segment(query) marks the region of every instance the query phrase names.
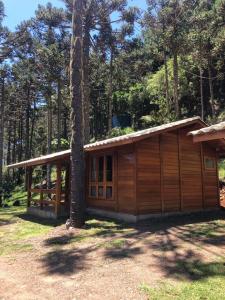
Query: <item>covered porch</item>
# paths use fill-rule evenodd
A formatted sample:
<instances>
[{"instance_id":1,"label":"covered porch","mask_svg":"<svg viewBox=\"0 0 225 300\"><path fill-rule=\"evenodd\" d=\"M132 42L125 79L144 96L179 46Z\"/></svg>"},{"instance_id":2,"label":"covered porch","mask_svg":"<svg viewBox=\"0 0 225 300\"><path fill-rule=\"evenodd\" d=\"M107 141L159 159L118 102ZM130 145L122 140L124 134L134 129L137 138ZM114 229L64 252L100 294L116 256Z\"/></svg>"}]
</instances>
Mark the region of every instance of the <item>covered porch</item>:
<instances>
[{"instance_id":1,"label":"covered porch","mask_svg":"<svg viewBox=\"0 0 225 300\"><path fill-rule=\"evenodd\" d=\"M34 215L46 218L51 218L55 219L64 216L69 216L70 202L70 150L60 152L43 156L18 163L8 166L10 168L25 168L25 176L26 180L25 182L27 193L27 209L28 213Z\"/></svg>"},{"instance_id":2,"label":"covered porch","mask_svg":"<svg viewBox=\"0 0 225 300\"><path fill-rule=\"evenodd\" d=\"M206 143L211 146L216 148L218 159L223 160L225 159L225 122L220 122L220 123L203 128L198 130L192 131L188 134L193 137L193 143L198 143L202 142ZM220 205L224 210L225 208L225 178L222 180L220 180L219 189L220 187Z\"/></svg>"}]
</instances>

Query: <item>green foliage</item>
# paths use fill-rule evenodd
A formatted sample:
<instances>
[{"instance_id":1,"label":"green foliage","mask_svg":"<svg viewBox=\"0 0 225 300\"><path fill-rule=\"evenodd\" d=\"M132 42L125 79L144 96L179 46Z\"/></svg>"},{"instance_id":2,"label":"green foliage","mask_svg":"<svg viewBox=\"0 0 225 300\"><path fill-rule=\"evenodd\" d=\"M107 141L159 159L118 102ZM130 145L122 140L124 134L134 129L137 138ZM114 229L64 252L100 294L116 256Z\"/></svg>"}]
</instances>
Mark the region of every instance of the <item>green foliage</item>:
<instances>
[{"instance_id":1,"label":"green foliage","mask_svg":"<svg viewBox=\"0 0 225 300\"><path fill-rule=\"evenodd\" d=\"M148 297L149 300L198 300L202 299L213 300L215 299L222 300L224 299L224 291L223 287L225 283L224 274L224 263L222 262L210 264L204 268L204 274L206 274L207 278L203 280L179 283L172 283L168 281L161 282L157 287L151 287L146 284L142 284L140 288ZM192 267L194 272L202 272L196 267L197 268ZM209 275L207 277L207 271Z\"/></svg>"},{"instance_id":2,"label":"green foliage","mask_svg":"<svg viewBox=\"0 0 225 300\"><path fill-rule=\"evenodd\" d=\"M65 150L69 149L70 145L70 142L67 140L63 138L61 138L60 141L60 150ZM52 151L56 152L58 148L58 139L53 139L51 144L52 146Z\"/></svg>"},{"instance_id":3,"label":"green foliage","mask_svg":"<svg viewBox=\"0 0 225 300\"><path fill-rule=\"evenodd\" d=\"M221 180L225 180L225 161L223 160L222 159L219 163L219 177Z\"/></svg>"},{"instance_id":4,"label":"green foliage","mask_svg":"<svg viewBox=\"0 0 225 300\"><path fill-rule=\"evenodd\" d=\"M114 128L108 133L107 138L111 138L119 136L128 134L134 132L134 130L130 127L123 128L117 127Z\"/></svg>"},{"instance_id":5,"label":"green foliage","mask_svg":"<svg viewBox=\"0 0 225 300\"><path fill-rule=\"evenodd\" d=\"M176 119L175 106L176 100L175 96L176 84L178 92L178 104L181 111L180 119L201 114L203 108L205 120L210 124L224 120L225 102L225 5L223 0L209 1L160 1L152 0L147 2L148 9L142 14L135 8L129 7L125 0L113 1L92 1L91 9L86 9L84 29L88 30L90 36L88 66L89 72L86 85L90 98L90 121L91 141L94 141L131 132L131 129L116 128L109 132L109 114L118 117L126 115L131 119L131 127L136 130L162 124ZM68 149L71 135L70 122L70 104L69 77L71 1L67 1L64 9L56 8L50 4L38 7L33 18L18 25L14 33L1 25L4 17L4 5L0 0L0 41L2 69L1 73L4 80L5 119L4 140L4 160L7 164L63 149ZM8 193L15 187L7 175L4 182L4 190ZM20 170L14 174L14 181L21 182L25 174ZM200 81L200 68L202 71L203 101L201 104ZM176 74L174 61L178 56L178 82L175 84ZM42 169L36 176L38 182ZM112 103L112 112L109 111ZM108 12L103 15L101 11Z\"/></svg>"}]
</instances>

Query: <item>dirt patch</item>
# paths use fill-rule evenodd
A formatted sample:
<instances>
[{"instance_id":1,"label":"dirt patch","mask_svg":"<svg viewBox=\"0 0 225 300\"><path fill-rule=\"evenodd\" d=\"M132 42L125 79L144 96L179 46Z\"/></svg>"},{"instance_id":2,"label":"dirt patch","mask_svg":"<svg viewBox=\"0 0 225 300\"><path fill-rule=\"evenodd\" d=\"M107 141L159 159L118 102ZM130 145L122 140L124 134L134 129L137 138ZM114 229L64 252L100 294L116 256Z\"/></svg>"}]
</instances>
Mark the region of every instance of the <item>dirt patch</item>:
<instances>
[{"instance_id":1,"label":"dirt patch","mask_svg":"<svg viewBox=\"0 0 225 300\"><path fill-rule=\"evenodd\" d=\"M32 244L32 250L0 256L0 299L38 299L110 299L146 299L145 295L140 289L141 283L147 283L154 286L167 277L174 281L185 280L200 280L213 275L215 264L224 259L225 247L225 227L224 214L217 214L172 218L164 220L144 223L133 226L128 226L123 224L98 220L90 220L85 229L77 231L73 234L67 232L64 225L58 226L46 234L41 236L26 239L26 243Z\"/></svg>"}]
</instances>

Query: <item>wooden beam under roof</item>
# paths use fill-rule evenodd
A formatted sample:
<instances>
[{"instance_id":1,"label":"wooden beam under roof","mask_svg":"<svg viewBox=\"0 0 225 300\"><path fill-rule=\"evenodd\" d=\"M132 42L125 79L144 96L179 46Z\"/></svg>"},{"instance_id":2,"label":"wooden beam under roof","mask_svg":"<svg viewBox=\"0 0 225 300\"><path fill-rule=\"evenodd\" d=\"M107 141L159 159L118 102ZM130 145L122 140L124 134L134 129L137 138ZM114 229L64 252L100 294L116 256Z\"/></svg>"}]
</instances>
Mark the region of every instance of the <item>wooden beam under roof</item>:
<instances>
[{"instance_id":1,"label":"wooden beam under roof","mask_svg":"<svg viewBox=\"0 0 225 300\"><path fill-rule=\"evenodd\" d=\"M209 132L205 132L207 133L193 135L193 142L195 143L207 141L216 140L225 139L225 130L221 131Z\"/></svg>"}]
</instances>

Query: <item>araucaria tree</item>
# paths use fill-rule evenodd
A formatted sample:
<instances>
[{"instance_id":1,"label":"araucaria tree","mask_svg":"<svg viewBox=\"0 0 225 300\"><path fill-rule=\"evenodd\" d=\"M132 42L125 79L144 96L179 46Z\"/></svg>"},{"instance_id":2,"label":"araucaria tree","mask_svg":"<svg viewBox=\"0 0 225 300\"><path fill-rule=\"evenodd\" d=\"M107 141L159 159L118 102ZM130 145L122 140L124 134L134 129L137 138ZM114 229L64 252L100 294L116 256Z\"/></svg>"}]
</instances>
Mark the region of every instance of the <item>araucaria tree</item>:
<instances>
[{"instance_id":1,"label":"araucaria tree","mask_svg":"<svg viewBox=\"0 0 225 300\"><path fill-rule=\"evenodd\" d=\"M71 106L71 197L70 220L70 227L82 227L85 221L84 210L85 210L84 195L84 160L83 137L84 133L83 126L83 114L82 79L82 75L83 63L82 65L83 47L82 21L83 9L82 0L74 0L73 6L72 27L71 49L70 68L70 84Z\"/></svg>"},{"instance_id":2,"label":"araucaria tree","mask_svg":"<svg viewBox=\"0 0 225 300\"><path fill-rule=\"evenodd\" d=\"M85 0L81 1L63 0L62 8L57 8L50 4L38 6L32 19L21 22L12 32L3 25L4 15L4 1L0 0L0 124L0 192L2 187L4 201L7 191L11 191L14 186L23 182L23 170L7 171L5 165L61 150L68 149L72 134L72 190L71 219L74 226L84 224L84 196L83 191L84 177L83 144L175 120L200 115L208 124L225 119L225 0L147 0L147 8L145 12L137 8L128 6L132 2L125 0ZM54 185L54 168L38 170L46 178L50 186ZM73 34L71 46L71 26L73 14ZM70 56L71 49L71 68L69 68Z\"/></svg>"}]
</instances>

